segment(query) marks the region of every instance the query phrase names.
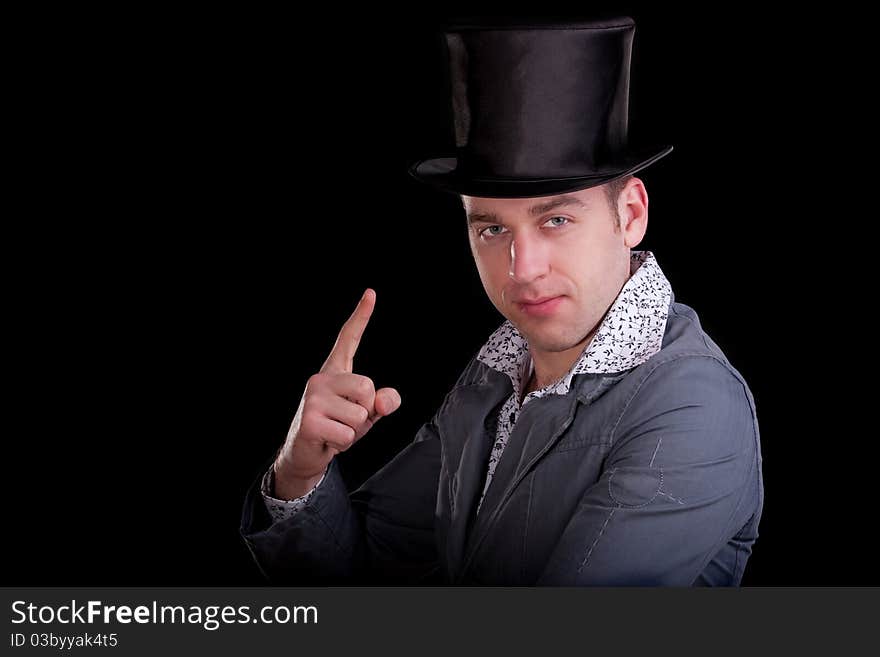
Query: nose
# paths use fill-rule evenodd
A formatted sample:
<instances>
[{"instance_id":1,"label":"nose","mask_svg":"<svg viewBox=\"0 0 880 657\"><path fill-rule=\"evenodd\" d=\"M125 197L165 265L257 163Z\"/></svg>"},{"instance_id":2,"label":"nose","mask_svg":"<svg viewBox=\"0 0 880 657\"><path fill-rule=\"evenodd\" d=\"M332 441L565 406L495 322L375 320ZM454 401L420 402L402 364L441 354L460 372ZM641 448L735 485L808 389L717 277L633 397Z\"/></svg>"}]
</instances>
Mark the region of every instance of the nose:
<instances>
[{"instance_id":1,"label":"nose","mask_svg":"<svg viewBox=\"0 0 880 657\"><path fill-rule=\"evenodd\" d=\"M519 284L527 284L547 274L550 268L550 261L546 243L542 242L537 236L532 236L524 233L511 240L510 253L509 277Z\"/></svg>"}]
</instances>

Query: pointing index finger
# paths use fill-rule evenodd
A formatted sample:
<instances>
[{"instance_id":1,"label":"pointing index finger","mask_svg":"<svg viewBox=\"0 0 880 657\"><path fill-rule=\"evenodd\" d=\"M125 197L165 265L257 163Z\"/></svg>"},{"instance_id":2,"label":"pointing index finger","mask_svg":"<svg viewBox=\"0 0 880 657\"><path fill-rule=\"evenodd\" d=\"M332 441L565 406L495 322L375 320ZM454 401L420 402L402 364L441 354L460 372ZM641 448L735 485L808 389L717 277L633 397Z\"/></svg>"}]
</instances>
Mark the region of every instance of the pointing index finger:
<instances>
[{"instance_id":1,"label":"pointing index finger","mask_svg":"<svg viewBox=\"0 0 880 657\"><path fill-rule=\"evenodd\" d=\"M346 372L351 373L353 369L353 360L362 336L371 316L375 303L375 291L370 288L367 288L354 311L342 327L332 350L320 371L325 372Z\"/></svg>"}]
</instances>

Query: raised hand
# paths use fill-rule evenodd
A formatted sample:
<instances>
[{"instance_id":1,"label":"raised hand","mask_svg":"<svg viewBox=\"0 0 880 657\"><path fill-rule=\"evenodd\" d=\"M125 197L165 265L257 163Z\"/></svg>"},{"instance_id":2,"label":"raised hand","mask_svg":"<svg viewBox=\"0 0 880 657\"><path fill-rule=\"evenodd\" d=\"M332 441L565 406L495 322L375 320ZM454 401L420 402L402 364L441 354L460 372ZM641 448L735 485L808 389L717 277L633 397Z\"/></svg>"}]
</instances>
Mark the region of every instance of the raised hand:
<instances>
[{"instance_id":1,"label":"raised hand","mask_svg":"<svg viewBox=\"0 0 880 657\"><path fill-rule=\"evenodd\" d=\"M362 336L374 309L376 293L368 287L352 314L342 327L333 348L319 371L308 379L304 393L283 445L275 462L275 493L283 499L292 499L308 492L320 479L333 457L338 453L346 450L366 434L379 419L395 411L401 404L400 394L393 388L375 389L373 381L368 377L353 373L353 361Z\"/></svg>"}]
</instances>

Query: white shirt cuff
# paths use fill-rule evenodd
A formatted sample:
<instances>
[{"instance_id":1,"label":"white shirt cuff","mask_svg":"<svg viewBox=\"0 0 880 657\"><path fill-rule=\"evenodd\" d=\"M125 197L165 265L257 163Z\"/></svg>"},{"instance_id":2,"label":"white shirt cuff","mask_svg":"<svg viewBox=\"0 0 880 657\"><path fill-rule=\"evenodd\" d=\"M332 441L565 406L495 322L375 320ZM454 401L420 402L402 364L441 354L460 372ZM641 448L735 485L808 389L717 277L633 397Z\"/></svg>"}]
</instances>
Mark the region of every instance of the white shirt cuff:
<instances>
[{"instance_id":1,"label":"white shirt cuff","mask_svg":"<svg viewBox=\"0 0 880 657\"><path fill-rule=\"evenodd\" d=\"M265 474L262 481L261 490L266 507L273 520L273 523L288 519L297 513L305 506L312 495L325 478L326 472L312 489L304 495L292 500L285 500L279 499L273 496L274 490L274 468L271 466Z\"/></svg>"}]
</instances>

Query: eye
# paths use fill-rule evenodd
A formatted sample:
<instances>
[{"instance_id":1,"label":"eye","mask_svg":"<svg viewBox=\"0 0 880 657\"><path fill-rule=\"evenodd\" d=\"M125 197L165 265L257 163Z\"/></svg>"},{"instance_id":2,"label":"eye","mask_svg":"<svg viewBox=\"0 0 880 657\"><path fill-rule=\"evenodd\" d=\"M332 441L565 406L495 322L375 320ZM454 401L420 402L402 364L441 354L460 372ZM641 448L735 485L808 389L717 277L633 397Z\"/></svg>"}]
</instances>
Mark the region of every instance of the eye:
<instances>
[{"instance_id":1,"label":"eye","mask_svg":"<svg viewBox=\"0 0 880 657\"><path fill-rule=\"evenodd\" d=\"M491 239L496 236L502 234L501 232L494 232L493 229L502 229L505 227L498 225L491 225L479 231L479 235L483 240Z\"/></svg>"},{"instance_id":2,"label":"eye","mask_svg":"<svg viewBox=\"0 0 880 657\"><path fill-rule=\"evenodd\" d=\"M563 216L556 216L550 218L547 223L553 222L555 220L562 220L566 223L553 223L552 225L555 227L559 227L565 225L571 221L568 218Z\"/></svg>"}]
</instances>

